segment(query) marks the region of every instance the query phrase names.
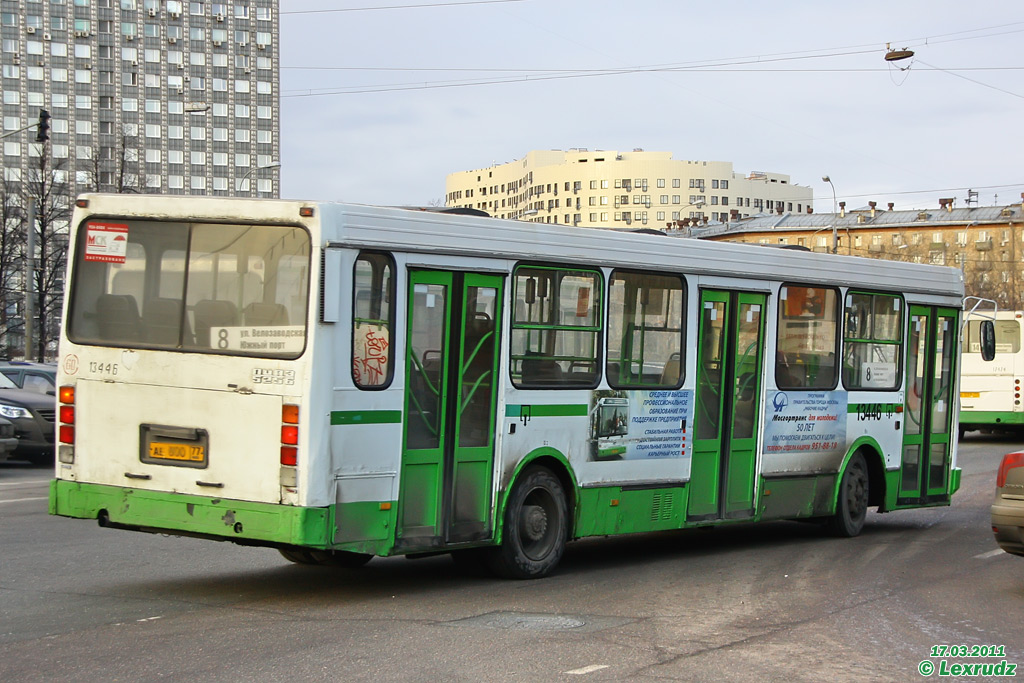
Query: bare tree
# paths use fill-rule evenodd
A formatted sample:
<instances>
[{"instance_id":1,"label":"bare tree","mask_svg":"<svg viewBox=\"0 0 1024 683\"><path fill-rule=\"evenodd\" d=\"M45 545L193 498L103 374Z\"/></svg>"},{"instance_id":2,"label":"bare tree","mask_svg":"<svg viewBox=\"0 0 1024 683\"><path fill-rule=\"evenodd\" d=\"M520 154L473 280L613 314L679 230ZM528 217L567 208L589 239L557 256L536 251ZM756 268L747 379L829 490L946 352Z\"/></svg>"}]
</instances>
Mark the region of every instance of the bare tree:
<instances>
[{"instance_id":1,"label":"bare tree","mask_svg":"<svg viewBox=\"0 0 1024 683\"><path fill-rule=\"evenodd\" d=\"M5 179L0 184L0 353L9 357L16 348L16 341L23 331L24 321L20 311L23 301L23 267L25 224L25 215L17 183Z\"/></svg>"},{"instance_id":2,"label":"bare tree","mask_svg":"<svg viewBox=\"0 0 1024 683\"><path fill-rule=\"evenodd\" d=\"M37 253L33 275L33 306L38 324L34 325L35 331L35 358L41 361L47 356L47 351L58 335L63 294L63 285L68 243L68 226L71 213L71 186L67 181L66 160L56 160L51 164L48 154L41 154L29 173L22 187L26 204L31 201L35 206L35 225L28 228L34 230Z\"/></svg>"},{"instance_id":3,"label":"bare tree","mask_svg":"<svg viewBox=\"0 0 1024 683\"><path fill-rule=\"evenodd\" d=\"M94 192L135 193L143 193L143 176L141 172L140 156L143 152L138 146L138 137L126 135L122 130L116 147L106 146L93 147L92 154L86 173L88 174L87 189Z\"/></svg>"}]
</instances>

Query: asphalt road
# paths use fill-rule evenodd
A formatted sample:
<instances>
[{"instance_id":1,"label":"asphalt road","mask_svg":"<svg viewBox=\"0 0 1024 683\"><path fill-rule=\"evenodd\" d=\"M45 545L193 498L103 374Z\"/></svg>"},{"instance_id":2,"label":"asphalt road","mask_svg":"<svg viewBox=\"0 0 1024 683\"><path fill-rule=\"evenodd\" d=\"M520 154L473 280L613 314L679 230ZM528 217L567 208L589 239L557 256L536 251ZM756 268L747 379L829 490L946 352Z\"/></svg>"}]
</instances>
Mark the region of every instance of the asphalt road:
<instances>
[{"instance_id":1,"label":"asphalt road","mask_svg":"<svg viewBox=\"0 0 1024 683\"><path fill-rule=\"evenodd\" d=\"M47 470L12 463L0 464L0 676L2 681L322 681L587 681L662 680L919 681L918 663L1024 662L1024 559L998 552L987 521L1000 455L1022 446L1014 440L969 435L960 455L964 482L951 507L872 515L862 535L854 539L831 539L809 524L783 523L591 540L571 544L557 573L543 581L505 581L461 573L447 557L376 559L360 570L295 566L272 550L100 528L94 523L46 515ZM929 657L935 645L1003 645L1006 657Z\"/></svg>"}]
</instances>

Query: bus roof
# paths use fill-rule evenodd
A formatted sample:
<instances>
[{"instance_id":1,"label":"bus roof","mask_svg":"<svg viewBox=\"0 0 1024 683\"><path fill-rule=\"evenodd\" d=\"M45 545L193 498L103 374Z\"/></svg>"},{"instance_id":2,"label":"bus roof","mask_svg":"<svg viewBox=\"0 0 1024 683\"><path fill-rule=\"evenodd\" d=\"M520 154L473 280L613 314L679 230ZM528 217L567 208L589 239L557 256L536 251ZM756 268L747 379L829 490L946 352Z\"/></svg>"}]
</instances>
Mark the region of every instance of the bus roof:
<instances>
[{"instance_id":1,"label":"bus roof","mask_svg":"<svg viewBox=\"0 0 1024 683\"><path fill-rule=\"evenodd\" d=\"M289 200L151 195L87 194L78 198L89 202L87 208L76 208L75 225L89 215L143 219L214 222L267 222L308 226L319 245L469 256L498 256L509 259L595 266L646 268L700 275L738 277L880 289L942 297L947 305L960 307L964 291L962 272L956 268L787 249L766 249L762 246L629 232L355 204ZM312 218L300 218L299 208L313 207Z\"/></svg>"}]
</instances>

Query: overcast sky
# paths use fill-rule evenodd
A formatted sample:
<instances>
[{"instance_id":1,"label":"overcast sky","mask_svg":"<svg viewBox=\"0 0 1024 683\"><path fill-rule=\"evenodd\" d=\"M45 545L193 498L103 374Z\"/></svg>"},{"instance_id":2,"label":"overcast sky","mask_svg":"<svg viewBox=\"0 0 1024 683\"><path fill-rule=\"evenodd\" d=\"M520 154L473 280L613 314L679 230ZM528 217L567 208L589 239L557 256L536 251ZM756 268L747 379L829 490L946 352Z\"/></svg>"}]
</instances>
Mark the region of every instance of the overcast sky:
<instances>
[{"instance_id":1,"label":"overcast sky","mask_svg":"<svg viewBox=\"0 0 1024 683\"><path fill-rule=\"evenodd\" d=\"M832 190L820 177L830 175L839 198L853 209L873 200L903 209L937 207L939 197L954 197L964 207L968 188L978 190L980 206L1016 202L1024 191L1021 129L1024 92L1024 5L1020 0L789 1L778 2L650 0L281 0L282 197L394 205L424 205L443 202L445 174L519 159L532 149L668 150L677 159L731 161L738 173L762 170L789 174L795 184L812 187L818 212L832 211ZM891 63L884 60L887 46L915 51L913 59Z\"/></svg>"}]
</instances>

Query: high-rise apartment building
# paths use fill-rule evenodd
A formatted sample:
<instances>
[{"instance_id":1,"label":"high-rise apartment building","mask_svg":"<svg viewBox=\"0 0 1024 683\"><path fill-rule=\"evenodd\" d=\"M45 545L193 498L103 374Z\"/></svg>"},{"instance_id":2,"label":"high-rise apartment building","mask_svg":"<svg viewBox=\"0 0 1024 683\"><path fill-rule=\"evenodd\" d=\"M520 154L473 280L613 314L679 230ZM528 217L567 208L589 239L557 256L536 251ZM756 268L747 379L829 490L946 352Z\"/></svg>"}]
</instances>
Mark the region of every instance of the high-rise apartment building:
<instances>
[{"instance_id":1,"label":"high-rise apartment building","mask_svg":"<svg viewBox=\"0 0 1024 683\"><path fill-rule=\"evenodd\" d=\"M704 220L727 222L764 212L787 211L801 213L812 207L812 189L791 184L789 175L756 171L745 175L734 172L731 162L674 160L669 152L649 152L638 149L628 152L576 149L529 152L524 158L484 169L451 173L446 180L446 206L480 209L498 217L549 223L608 228L666 227L681 221Z\"/></svg>"},{"instance_id":2,"label":"high-rise apartment building","mask_svg":"<svg viewBox=\"0 0 1024 683\"><path fill-rule=\"evenodd\" d=\"M46 146L34 143L34 129L3 138L3 178L14 183L24 180L45 153L73 194L88 191L125 191L149 193L279 197L279 16L277 0L236 0L229 2L166 0L0 0L0 62L2 66L3 133L10 133L35 122L44 108L51 114L50 142Z\"/></svg>"}]
</instances>

